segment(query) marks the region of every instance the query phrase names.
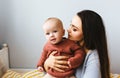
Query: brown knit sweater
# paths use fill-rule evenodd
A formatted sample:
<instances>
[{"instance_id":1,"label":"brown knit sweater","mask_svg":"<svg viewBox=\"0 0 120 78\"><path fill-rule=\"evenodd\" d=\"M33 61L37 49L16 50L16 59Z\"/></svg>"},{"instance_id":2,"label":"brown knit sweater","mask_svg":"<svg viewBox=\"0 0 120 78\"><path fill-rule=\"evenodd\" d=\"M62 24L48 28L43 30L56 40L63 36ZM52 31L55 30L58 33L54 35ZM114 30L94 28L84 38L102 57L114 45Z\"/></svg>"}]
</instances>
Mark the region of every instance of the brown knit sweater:
<instances>
[{"instance_id":1,"label":"brown knit sweater","mask_svg":"<svg viewBox=\"0 0 120 78\"><path fill-rule=\"evenodd\" d=\"M51 44L48 42L46 43L43 49L43 51L41 55L39 62L38 60L37 68L38 66L45 67L43 66L45 61L53 51L57 51L57 55L56 53L55 56L62 56L60 55L72 56L67 60L70 61L71 67L67 69L63 69L66 71L64 72L60 72L56 71L51 68L46 72L53 76L59 78L64 78L68 76L73 75L76 68L81 65L84 59L85 55L85 54L84 50L73 41L68 39L63 39L65 40L61 40L63 41L55 45Z\"/></svg>"}]
</instances>

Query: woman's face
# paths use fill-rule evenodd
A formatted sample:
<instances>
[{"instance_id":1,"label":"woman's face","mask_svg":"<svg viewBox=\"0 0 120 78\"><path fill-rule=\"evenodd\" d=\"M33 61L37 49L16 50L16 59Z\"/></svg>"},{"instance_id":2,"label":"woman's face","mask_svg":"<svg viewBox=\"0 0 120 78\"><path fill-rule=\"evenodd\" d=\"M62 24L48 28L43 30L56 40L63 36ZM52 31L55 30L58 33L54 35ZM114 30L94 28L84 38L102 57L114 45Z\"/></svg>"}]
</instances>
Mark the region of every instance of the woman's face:
<instances>
[{"instance_id":1,"label":"woman's face","mask_svg":"<svg viewBox=\"0 0 120 78\"><path fill-rule=\"evenodd\" d=\"M72 20L71 24L68 30L68 38L71 40L75 41L79 41L83 39L82 25L82 24L81 20L79 16L75 15Z\"/></svg>"}]
</instances>

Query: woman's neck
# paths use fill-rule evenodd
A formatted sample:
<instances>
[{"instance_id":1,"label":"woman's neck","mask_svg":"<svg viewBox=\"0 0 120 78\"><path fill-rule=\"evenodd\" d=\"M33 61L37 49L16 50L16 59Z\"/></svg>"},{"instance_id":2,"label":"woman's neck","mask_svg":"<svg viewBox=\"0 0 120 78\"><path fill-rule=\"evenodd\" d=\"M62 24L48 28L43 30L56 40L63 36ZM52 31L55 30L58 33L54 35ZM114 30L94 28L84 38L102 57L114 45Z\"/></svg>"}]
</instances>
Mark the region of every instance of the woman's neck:
<instances>
[{"instance_id":1,"label":"woman's neck","mask_svg":"<svg viewBox=\"0 0 120 78\"><path fill-rule=\"evenodd\" d=\"M79 45L83 47L86 53L88 53L89 49L86 48L84 44L84 40L80 40L79 43Z\"/></svg>"}]
</instances>

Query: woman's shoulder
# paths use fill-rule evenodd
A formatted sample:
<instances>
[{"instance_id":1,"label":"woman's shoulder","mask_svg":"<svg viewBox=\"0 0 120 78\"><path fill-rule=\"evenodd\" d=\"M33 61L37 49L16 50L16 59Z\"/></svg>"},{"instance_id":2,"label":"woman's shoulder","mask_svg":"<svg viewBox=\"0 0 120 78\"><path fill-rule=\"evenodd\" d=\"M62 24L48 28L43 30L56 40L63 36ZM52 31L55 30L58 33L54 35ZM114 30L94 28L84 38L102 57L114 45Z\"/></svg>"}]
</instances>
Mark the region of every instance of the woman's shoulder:
<instances>
[{"instance_id":1,"label":"woman's shoulder","mask_svg":"<svg viewBox=\"0 0 120 78\"><path fill-rule=\"evenodd\" d=\"M97 50L89 50L87 53L87 54L84 61L83 66L78 68L76 74L77 77L80 78L80 77L83 78L84 75L84 78L100 78L100 74L101 76L100 71L100 67L99 58ZM91 71L92 69L92 73ZM80 73L81 71L81 75ZM86 73L86 71L87 71L87 72Z\"/></svg>"},{"instance_id":2,"label":"woman's shoulder","mask_svg":"<svg viewBox=\"0 0 120 78\"><path fill-rule=\"evenodd\" d=\"M98 53L96 49L94 50L89 50L87 54L87 56L92 57L98 58Z\"/></svg>"},{"instance_id":3,"label":"woman's shoulder","mask_svg":"<svg viewBox=\"0 0 120 78\"><path fill-rule=\"evenodd\" d=\"M91 63L94 62L95 64L95 62L98 63L99 63L99 58L97 50L89 50L89 52L88 52L86 57L87 61L87 62Z\"/></svg>"}]
</instances>

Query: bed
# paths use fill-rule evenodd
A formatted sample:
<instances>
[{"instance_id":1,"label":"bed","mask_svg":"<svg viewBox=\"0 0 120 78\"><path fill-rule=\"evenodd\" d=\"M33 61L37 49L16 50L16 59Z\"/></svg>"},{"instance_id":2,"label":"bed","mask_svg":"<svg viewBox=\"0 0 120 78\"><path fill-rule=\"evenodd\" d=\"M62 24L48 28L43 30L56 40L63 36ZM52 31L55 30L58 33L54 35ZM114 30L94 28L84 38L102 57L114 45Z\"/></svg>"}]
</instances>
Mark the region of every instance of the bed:
<instances>
[{"instance_id":1,"label":"bed","mask_svg":"<svg viewBox=\"0 0 120 78\"><path fill-rule=\"evenodd\" d=\"M3 63L1 64L0 65L0 78L42 78L44 76L44 72L40 72L36 69L13 69L9 68L9 60L8 56L9 52L8 54L9 49L8 51L8 45L4 43L2 46L3 46L1 50L0 48L0 63ZM110 73L111 78L120 78L120 75L118 74L114 74ZM3 72L4 71L6 72Z\"/></svg>"},{"instance_id":2,"label":"bed","mask_svg":"<svg viewBox=\"0 0 120 78\"><path fill-rule=\"evenodd\" d=\"M39 72L38 70L34 69L15 69L9 68L9 60L8 53L9 55L8 50L9 52L8 48L8 45L4 43L2 46L2 49L0 49L0 78L42 78L44 76L44 72Z\"/></svg>"}]
</instances>

